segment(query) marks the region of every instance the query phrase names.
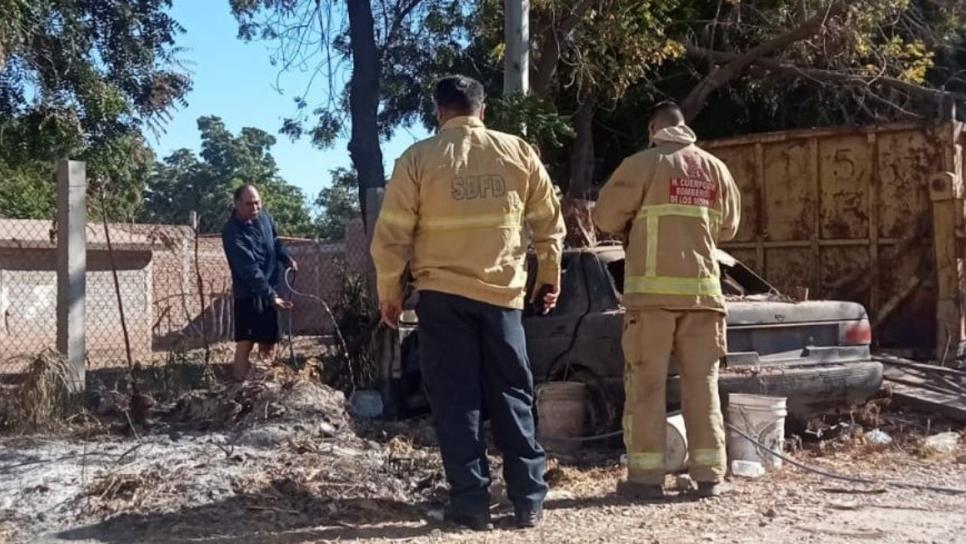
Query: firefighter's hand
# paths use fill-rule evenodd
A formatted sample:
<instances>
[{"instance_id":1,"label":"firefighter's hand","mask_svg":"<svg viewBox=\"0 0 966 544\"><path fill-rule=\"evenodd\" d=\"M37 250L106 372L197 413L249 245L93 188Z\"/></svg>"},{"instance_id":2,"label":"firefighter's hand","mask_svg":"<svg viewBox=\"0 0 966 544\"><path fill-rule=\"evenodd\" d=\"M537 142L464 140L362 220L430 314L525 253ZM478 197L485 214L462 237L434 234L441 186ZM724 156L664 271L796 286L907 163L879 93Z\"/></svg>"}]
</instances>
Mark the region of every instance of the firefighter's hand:
<instances>
[{"instance_id":1,"label":"firefighter's hand","mask_svg":"<svg viewBox=\"0 0 966 544\"><path fill-rule=\"evenodd\" d=\"M392 329L398 329L398 321L402 311L402 307L401 303L392 301L384 301L380 303L381 321L388 327Z\"/></svg>"},{"instance_id":2,"label":"firefighter's hand","mask_svg":"<svg viewBox=\"0 0 966 544\"><path fill-rule=\"evenodd\" d=\"M542 302L543 312L543 316L555 309L559 298L559 288L544 284L535 290L533 298L535 303L537 298L542 291L545 291Z\"/></svg>"},{"instance_id":3,"label":"firefighter's hand","mask_svg":"<svg viewBox=\"0 0 966 544\"><path fill-rule=\"evenodd\" d=\"M284 299L280 297L276 296L273 300L273 306L278 310L288 310L293 307L293 303Z\"/></svg>"}]
</instances>

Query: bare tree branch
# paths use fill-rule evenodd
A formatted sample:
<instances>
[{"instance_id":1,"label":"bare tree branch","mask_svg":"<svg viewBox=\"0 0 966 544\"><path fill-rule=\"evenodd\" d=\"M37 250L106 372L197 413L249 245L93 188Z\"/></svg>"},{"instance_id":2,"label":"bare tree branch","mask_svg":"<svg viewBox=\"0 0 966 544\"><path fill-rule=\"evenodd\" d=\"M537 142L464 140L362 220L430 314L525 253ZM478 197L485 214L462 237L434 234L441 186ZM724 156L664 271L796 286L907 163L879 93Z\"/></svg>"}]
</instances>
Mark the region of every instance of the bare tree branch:
<instances>
[{"instance_id":1,"label":"bare tree branch","mask_svg":"<svg viewBox=\"0 0 966 544\"><path fill-rule=\"evenodd\" d=\"M959 101L966 101L966 94L931 88L918 85L892 77L882 76L867 79L859 75L823 69L804 67L770 58L758 58L753 60L752 64L775 72L820 82L831 82L864 87L882 86L899 90L914 96L940 101L947 96ZM728 64L745 55L724 52L710 51L706 49L695 47L690 47L686 50L689 56L705 59L709 58L719 63Z\"/></svg>"},{"instance_id":2,"label":"bare tree branch","mask_svg":"<svg viewBox=\"0 0 966 544\"><path fill-rule=\"evenodd\" d=\"M688 120L692 120L703 108L709 96L716 90L740 75L744 70L758 59L779 51L795 43L811 37L818 33L826 23L828 19L840 13L844 8L843 4L835 2L826 10L813 16L801 25L782 35L760 44L742 54L736 54L734 58L723 65L718 66L700 82L688 95L682 103L682 107Z\"/></svg>"},{"instance_id":3,"label":"bare tree branch","mask_svg":"<svg viewBox=\"0 0 966 544\"><path fill-rule=\"evenodd\" d=\"M546 37L542 47L540 55L533 67L531 79L531 92L538 96L547 94L553 82L557 67L562 51L561 41L573 30L582 19L591 5L591 0L580 0L557 25L553 20L542 34Z\"/></svg>"},{"instance_id":4,"label":"bare tree branch","mask_svg":"<svg viewBox=\"0 0 966 544\"><path fill-rule=\"evenodd\" d=\"M387 28L389 29L386 34L386 40L382 47L383 53L395 42L405 20L414 9L420 4L422 0L408 0L398 5L395 11L391 25L387 22Z\"/></svg>"}]
</instances>

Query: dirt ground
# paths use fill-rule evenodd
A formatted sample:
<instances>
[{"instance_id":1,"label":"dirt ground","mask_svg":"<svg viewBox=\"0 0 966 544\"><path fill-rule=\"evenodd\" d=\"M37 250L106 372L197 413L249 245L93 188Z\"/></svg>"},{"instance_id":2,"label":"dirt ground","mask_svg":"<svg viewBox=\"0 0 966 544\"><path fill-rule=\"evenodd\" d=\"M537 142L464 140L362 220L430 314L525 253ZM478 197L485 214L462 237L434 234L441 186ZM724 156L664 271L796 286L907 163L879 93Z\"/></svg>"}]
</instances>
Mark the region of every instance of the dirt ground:
<instances>
[{"instance_id":1,"label":"dirt ground","mask_svg":"<svg viewBox=\"0 0 966 544\"><path fill-rule=\"evenodd\" d=\"M591 451L567 460L552 459L548 476L551 486L543 527L527 531L510 530L510 512L498 477L493 486L497 531L483 534L455 530L439 522L445 487L432 433L425 421L384 424L355 423L345 415L343 394L292 375L279 380L196 391L154 409L149 426L122 436L116 426L86 427L52 436L0 437L0 542L174 542L252 542L286 544L318 542L487 542L491 543L558 542L730 542L836 542L929 543L966 542L966 447L961 437L954 451L941 453L923 448L923 437L958 428L894 410L873 415L874 423L896 439L888 446L871 445L861 424L850 418L833 419L809 432L803 448L792 443L796 460L833 472L881 480L890 479L965 490L960 494L833 481L787 466L760 479L732 479L733 493L723 498L699 500L679 489L664 503L636 503L617 497L613 492L621 472L618 449ZM669 484L676 489L685 483L669 476Z\"/></svg>"}]
</instances>

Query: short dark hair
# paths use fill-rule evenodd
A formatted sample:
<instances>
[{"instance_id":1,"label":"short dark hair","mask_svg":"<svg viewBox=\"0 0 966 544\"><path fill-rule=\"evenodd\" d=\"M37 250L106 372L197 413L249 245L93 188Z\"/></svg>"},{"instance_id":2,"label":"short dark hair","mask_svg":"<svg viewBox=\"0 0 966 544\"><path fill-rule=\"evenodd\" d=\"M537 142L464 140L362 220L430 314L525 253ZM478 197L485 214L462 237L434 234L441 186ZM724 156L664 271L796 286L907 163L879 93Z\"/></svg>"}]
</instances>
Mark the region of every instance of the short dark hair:
<instances>
[{"instance_id":1,"label":"short dark hair","mask_svg":"<svg viewBox=\"0 0 966 544\"><path fill-rule=\"evenodd\" d=\"M234 202L239 202L246 191L251 190L257 190L256 186L249 183L245 183L234 190L233 194L233 198Z\"/></svg>"},{"instance_id":2,"label":"short dark hair","mask_svg":"<svg viewBox=\"0 0 966 544\"><path fill-rule=\"evenodd\" d=\"M655 105L650 116L650 123L659 120L663 121L667 124L672 126L684 121L684 115L680 106L674 100L665 100Z\"/></svg>"},{"instance_id":3,"label":"short dark hair","mask_svg":"<svg viewBox=\"0 0 966 544\"><path fill-rule=\"evenodd\" d=\"M468 115L478 114L482 109L485 97L485 92L481 83L475 79L460 75L451 75L441 79L436 83L433 98L437 108L441 108L457 114Z\"/></svg>"}]
</instances>

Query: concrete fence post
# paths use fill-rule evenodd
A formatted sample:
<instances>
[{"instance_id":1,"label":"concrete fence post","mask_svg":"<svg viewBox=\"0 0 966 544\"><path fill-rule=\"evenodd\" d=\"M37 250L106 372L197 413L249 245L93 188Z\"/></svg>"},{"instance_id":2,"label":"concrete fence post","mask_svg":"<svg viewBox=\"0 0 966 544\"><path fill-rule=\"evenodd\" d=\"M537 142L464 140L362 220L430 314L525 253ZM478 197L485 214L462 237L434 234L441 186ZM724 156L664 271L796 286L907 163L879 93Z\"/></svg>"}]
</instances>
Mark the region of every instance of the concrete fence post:
<instances>
[{"instance_id":1,"label":"concrete fence post","mask_svg":"<svg viewBox=\"0 0 966 544\"><path fill-rule=\"evenodd\" d=\"M57 199L57 348L67 361L69 372L69 385L72 393L82 393L85 388L85 355L86 351L85 334L86 330L85 313L86 279L86 163L81 161L59 160L56 165Z\"/></svg>"}]
</instances>

